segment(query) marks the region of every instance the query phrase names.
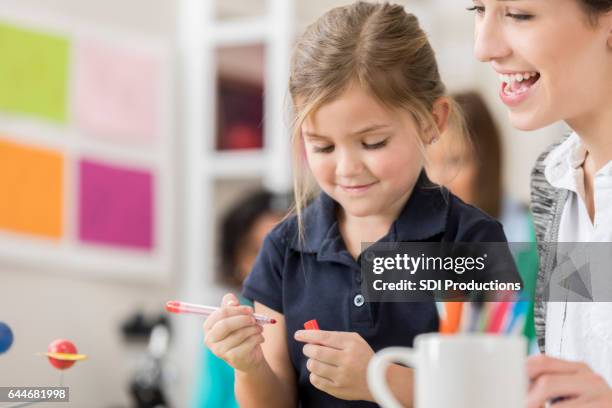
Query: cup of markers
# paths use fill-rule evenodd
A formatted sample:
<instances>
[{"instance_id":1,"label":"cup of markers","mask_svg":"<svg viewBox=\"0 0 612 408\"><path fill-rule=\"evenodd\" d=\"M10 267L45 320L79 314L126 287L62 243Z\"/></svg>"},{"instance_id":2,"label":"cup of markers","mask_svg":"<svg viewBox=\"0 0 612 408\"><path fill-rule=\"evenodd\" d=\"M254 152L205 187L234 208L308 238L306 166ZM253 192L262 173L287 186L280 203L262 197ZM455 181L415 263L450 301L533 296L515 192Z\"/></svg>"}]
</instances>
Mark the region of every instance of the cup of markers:
<instances>
[{"instance_id":1,"label":"cup of markers","mask_svg":"<svg viewBox=\"0 0 612 408\"><path fill-rule=\"evenodd\" d=\"M528 342L522 334L529 309L530 302L522 300L495 302L436 302L439 314L440 333L429 333L416 336L413 348L392 347L381 350L371 359L368 369L368 385L377 402L384 408L398 408L403 407L392 394L386 381L386 371L390 364L399 363L414 368L414 399L416 408L461 408L465 407L476 408L516 408L526 406L528 383L525 368Z\"/></svg>"}]
</instances>

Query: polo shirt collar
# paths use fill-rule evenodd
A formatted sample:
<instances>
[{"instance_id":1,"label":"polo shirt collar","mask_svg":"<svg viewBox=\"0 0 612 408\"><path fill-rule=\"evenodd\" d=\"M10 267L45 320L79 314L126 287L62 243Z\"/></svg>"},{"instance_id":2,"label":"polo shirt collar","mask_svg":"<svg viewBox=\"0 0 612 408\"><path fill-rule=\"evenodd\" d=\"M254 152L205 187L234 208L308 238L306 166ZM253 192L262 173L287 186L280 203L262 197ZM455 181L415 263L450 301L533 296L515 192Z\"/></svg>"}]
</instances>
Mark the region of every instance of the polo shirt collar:
<instances>
[{"instance_id":1,"label":"polo shirt collar","mask_svg":"<svg viewBox=\"0 0 612 408\"><path fill-rule=\"evenodd\" d=\"M381 241L423 241L444 232L447 220L450 196L447 189L436 185L431 182L423 169L412 192L398 218L392 225L388 233ZM323 191L303 212L304 238L303 243L300 244L296 234L291 245L294 250L319 254L335 250L342 241L340 234L336 214L338 203Z\"/></svg>"}]
</instances>

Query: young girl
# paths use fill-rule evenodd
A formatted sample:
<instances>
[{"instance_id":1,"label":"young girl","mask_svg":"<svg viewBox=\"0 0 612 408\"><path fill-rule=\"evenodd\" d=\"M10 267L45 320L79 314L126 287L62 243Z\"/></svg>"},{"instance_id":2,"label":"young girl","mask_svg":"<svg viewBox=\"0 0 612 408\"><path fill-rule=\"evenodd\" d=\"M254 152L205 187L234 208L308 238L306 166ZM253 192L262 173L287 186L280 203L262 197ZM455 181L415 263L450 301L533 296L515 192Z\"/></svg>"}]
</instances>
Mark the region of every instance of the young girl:
<instances>
[{"instance_id":1,"label":"young girl","mask_svg":"<svg viewBox=\"0 0 612 408\"><path fill-rule=\"evenodd\" d=\"M535 311L536 330L541 350L552 357L539 356L529 361L528 370L532 383L529 396L529 407L541 407L547 400L566 398L558 407L612 407L612 306L610 294L596 302L543 302L546 280L555 266L555 253L547 242L612 242L612 103L612 0L557 0L519 1L475 0L476 26L475 54L482 61L490 62L502 81L500 98L508 107L512 125L523 130L533 130L563 119L574 132L559 145L551 147L538 160L532 176L532 207L540 253L539 285ZM606 286L610 287L612 277L607 269L597 277L607 279Z\"/></svg>"},{"instance_id":2,"label":"young girl","mask_svg":"<svg viewBox=\"0 0 612 408\"><path fill-rule=\"evenodd\" d=\"M236 394L241 407L320 407L329 406L374 407L366 382L367 363L375 351L390 346L411 346L416 335L437 330L439 323L434 303L367 303L361 291L360 255L362 242L399 241L469 241L506 242L501 224L429 182L423 168L426 150L450 124L460 123L440 79L434 54L416 18L397 5L360 2L331 10L310 26L299 40L294 53L289 87L296 113L294 146L296 215L285 220L268 235L252 271L244 285L244 296L254 301L254 311L276 319L277 323L260 328L252 317L252 309L238 305L235 295L225 295L221 308L204 323L205 341L212 351L235 368ZM397 365L391 368L392 387L405 404L412 404L411 369ZM306 203L312 194L305 179L311 175L321 191L307 207ZM301 330L305 322L316 318L321 331Z\"/></svg>"}]
</instances>

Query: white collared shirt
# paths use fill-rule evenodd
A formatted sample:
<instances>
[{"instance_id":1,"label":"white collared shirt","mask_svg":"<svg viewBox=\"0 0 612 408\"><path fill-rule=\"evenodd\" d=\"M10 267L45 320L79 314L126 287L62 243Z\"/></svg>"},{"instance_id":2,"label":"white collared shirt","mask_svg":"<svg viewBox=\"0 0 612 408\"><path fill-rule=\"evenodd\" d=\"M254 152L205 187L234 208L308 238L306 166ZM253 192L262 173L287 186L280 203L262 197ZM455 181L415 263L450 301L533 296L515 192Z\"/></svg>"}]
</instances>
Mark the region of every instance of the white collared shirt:
<instances>
[{"instance_id":1,"label":"white collared shirt","mask_svg":"<svg viewBox=\"0 0 612 408\"><path fill-rule=\"evenodd\" d=\"M612 161L608 163L594 175L594 201L595 211L592 223L585 203L584 173L582 166L585 160L587 152L578 135L574 132L567 140L550 153L545 162L545 177L552 186L568 190L570 192L562 213L559 227L558 242L612 242ZM585 362L596 372L601 375L612 385L612 302L548 302L546 318L546 354L568 360ZM609 275L598 276L598 279L605 279L612 283L612 266Z\"/></svg>"}]
</instances>

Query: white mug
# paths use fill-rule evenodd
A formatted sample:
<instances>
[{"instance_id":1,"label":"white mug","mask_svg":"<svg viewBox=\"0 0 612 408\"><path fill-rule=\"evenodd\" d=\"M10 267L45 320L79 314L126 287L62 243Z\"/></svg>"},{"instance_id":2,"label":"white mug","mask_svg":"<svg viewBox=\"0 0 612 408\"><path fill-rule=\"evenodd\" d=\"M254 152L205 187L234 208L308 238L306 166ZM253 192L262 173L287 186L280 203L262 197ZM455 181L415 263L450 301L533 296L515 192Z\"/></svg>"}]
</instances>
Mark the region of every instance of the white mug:
<instances>
[{"instance_id":1,"label":"white mug","mask_svg":"<svg viewBox=\"0 0 612 408\"><path fill-rule=\"evenodd\" d=\"M368 382L370 390L377 401L383 408L401 408L402 406L389 390L386 380L386 371L390 364L399 363L414 368L414 408L526 408L526 397L528 384L525 365L527 348L525 338L521 336L507 336L480 334L462 334L451 336L443 336L436 333L430 333L417 336L413 348L393 347L384 349L375 354L368 366Z\"/></svg>"}]
</instances>

